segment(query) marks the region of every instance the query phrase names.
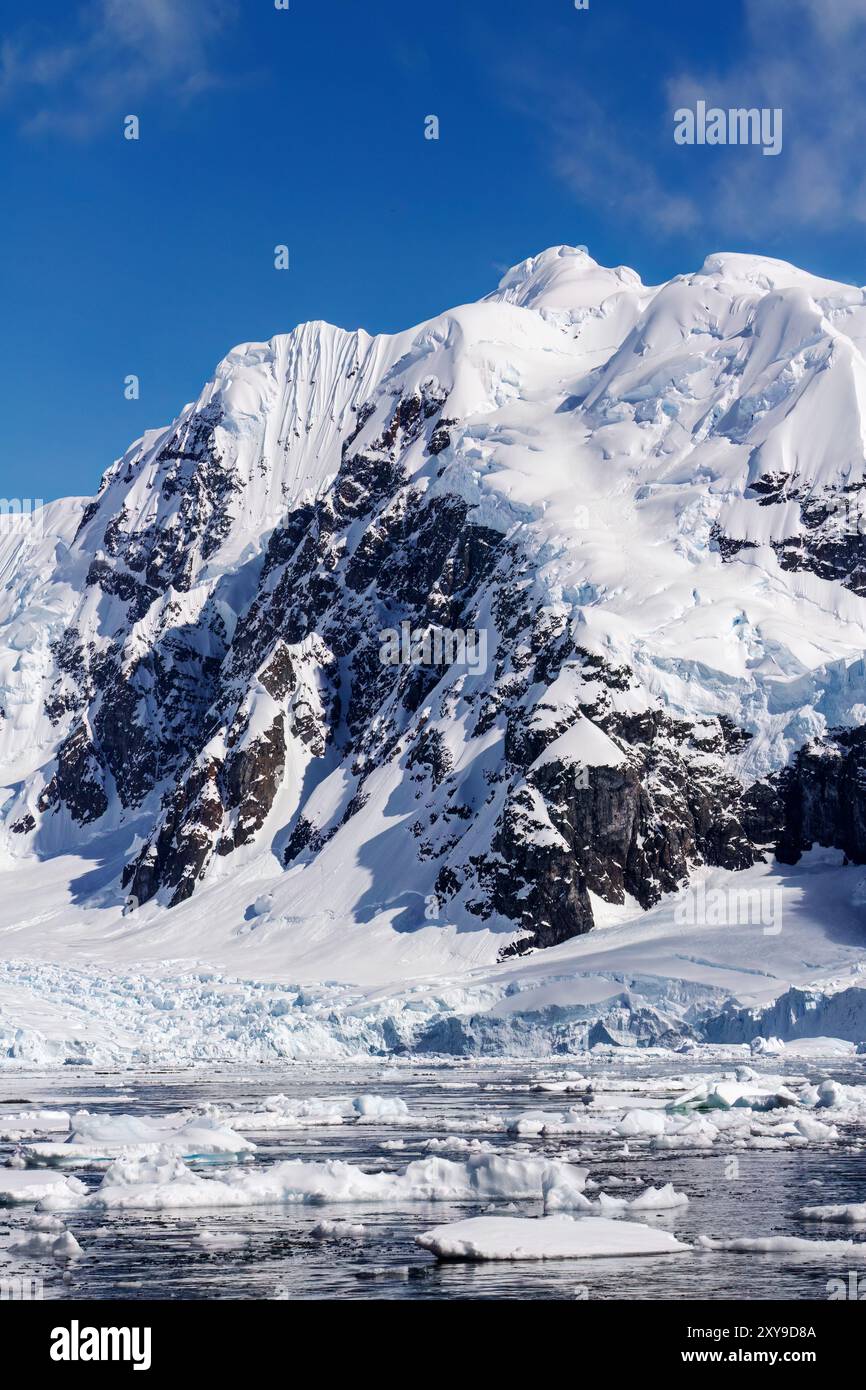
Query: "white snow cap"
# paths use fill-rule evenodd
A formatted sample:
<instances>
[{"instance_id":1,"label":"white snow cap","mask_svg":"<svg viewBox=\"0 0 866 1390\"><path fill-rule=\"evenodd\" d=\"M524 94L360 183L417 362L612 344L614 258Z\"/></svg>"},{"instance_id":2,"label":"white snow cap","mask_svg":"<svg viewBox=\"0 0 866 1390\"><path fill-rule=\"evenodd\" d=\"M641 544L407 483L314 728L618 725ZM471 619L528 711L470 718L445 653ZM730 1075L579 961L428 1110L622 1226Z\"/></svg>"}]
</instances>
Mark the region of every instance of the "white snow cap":
<instances>
[{"instance_id":1,"label":"white snow cap","mask_svg":"<svg viewBox=\"0 0 866 1390\"><path fill-rule=\"evenodd\" d=\"M635 271L627 267L607 268L599 265L591 256L585 246L562 246L553 247L514 266L504 274L496 291L487 297L489 301L499 301L533 309L584 309L598 306L604 298L624 287L635 289L641 288L641 279Z\"/></svg>"}]
</instances>

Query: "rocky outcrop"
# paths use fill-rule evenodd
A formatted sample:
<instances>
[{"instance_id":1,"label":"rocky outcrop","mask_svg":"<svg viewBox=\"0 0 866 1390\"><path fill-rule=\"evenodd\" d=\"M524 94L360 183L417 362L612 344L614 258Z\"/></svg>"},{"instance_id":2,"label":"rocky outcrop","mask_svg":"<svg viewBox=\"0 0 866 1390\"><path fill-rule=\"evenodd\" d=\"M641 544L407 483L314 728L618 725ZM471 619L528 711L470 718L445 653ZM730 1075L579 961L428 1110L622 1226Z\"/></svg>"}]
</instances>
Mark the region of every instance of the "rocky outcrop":
<instances>
[{"instance_id":1,"label":"rocky outcrop","mask_svg":"<svg viewBox=\"0 0 866 1390\"><path fill-rule=\"evenodd\" d=\"M793 573L808 572L827 580L836 580L859 595L866 595L866 482L855 482L837 488L804 486L788 472L762 475L752 483L745 496L758 508L776 507L785 518L781 535L772 535L769 542L782 568ZM714 541L726 561L735 559L745 550L756 549L755 540L736 538L726 534L719 524L713 530Z\"/></svg>"},{"instance_id":2,"label":"rocky outcrop","mask_svg":"<svg viewBox=\"0 0 866 1390\"><path fill-rule=\"evenodd\" d=\"M81 825L97 821L104 815L108 807L108 801L104 786L104 771L87 725L82 722L76 726L63 742L58 753L55 771L50 781L38 797L37 808L43 813L65 807L73 819Z\"/></svg>"},{"instance_id":3,"label":"rocky outcrop","mask_svg":"<svg viewBox=\"0 0 866 1390\"><path fill-rule=\"evenodd\" d=\"M863 483L860 360L844 327L863 299L770 262L712 257L701 271L651 291L623 267L610 271L563 247L514 269L492 297L390 339L314 325L231 353L201 396L167 429L150 432L107 472L98 494L39 558L52 573L46 590L20 557L21 603L7 608L2 670L9 673L0 737L16 772L5 811L13 854L75 848L82 835L136 829L121 888L131 903L180 904L206 879L261 853L294 884L320 855L324 881L356 870L359 920L382 912L398 931L433 923L496 932L505 954L554 945L593 927L593 899L648 908L684 885L698 864L740 870L771 852L790 863L814 842L866 863L864 736L866 621L866 559L859 520ZM819 427L828 380L850 408L831 449ZM22 691L37 710L19 758Z\"/></svg>"},{"instance_id":4,"label":"rocky outcrop","mask_svg":"<svg viewBox=\"0 0 866 1390\"><path fill-rule=\"evenodd\" d=\"M841 850L851 863L866 864L866 727L854 730L837 731L834 737L812 742L798 752L782 779L784 817L783 828L776 850L777 857L784 863L795 864L803 852L815 845Z\"/></svg>"}]
</instances>

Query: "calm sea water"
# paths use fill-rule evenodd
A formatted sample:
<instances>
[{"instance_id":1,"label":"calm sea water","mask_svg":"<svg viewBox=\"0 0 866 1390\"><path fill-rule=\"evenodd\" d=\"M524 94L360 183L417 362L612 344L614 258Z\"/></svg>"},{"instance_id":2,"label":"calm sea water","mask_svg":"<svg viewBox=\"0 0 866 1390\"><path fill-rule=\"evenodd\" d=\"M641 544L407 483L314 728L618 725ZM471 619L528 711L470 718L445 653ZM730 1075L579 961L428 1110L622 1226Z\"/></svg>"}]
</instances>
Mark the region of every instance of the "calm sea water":
<instances>
[{"instance_id":1,"label":"calm sea water","mask_svg":"<svg viewBox=\"0 0 866 1390\"><path fill-rule=\"evenodd\" d=\"M482 1213L486 1205L441 1204L280 1206L184 1213L72 1213L68 1223L87 1253L67 1268L30 1261L14 1269L43 1276L46 1298L105 1299L575 1299L827 1299L829 1279L847 1278L850 1266L866 1274L866 1261L832 1257L704 1253L656 1258L485 1264L440 1264L414 1244L414 1236L434 1225ZM430 1125L348 1124L258 1136L257 1161L339 1158L369 1169L401 1170L413 1158L425 1157L425 1140L444 1136L437 1123L447 1119L456 1135L511 1147L515 1137L483 1130L484 1117L525 1109L558 1111L576 1103L575 1098L532 1091L534 1081L555 1069L547 1063L402 1067L306 1065L138 1076L131 1074L0 1075L0 1117L24 1108L85 1108L94 1113L163 1114L210 1102L252 1105L279 1091L291 1096L398 1095ZM689 1243L702 1233L718 1237L790 1235L866 1240L865 1230L802 1223L794 1214L800 1205L866 1200L866 1136L854 1132L843 1147L739 1152L739 1177L727 1175L728 1150L653 1151L633 1141L626 1156L621 1138L521 1138L533 1153L584 1162L594 1178L622 1178L629 1186L670 1183L690 1196L689 1206L653 1220ZM636 1080L712 1069L678 1059L623 1065L576 1059L572 1065L602 1089L606 1079ZM864 1085L866 1073L861 1065L803 1065L788 1069L816 1080L828 1074ZM328 1219L363 1223L365 1238L313 1238L312 1228ZM21 1208L0 1210L0 1239L27 1219ZM203 1229L228 1238L224 1247L203 1247L195 1238ZM540 1214L539 1203L520 1203L520 1215ZM70 1169L93 1187L100 1174ZM399 1152L382 1146L403 1139ZM0 1144L0 1162L13 1149ZM0 1256L0 1275L11 1272Z\"/></svg>"}]
</instances>

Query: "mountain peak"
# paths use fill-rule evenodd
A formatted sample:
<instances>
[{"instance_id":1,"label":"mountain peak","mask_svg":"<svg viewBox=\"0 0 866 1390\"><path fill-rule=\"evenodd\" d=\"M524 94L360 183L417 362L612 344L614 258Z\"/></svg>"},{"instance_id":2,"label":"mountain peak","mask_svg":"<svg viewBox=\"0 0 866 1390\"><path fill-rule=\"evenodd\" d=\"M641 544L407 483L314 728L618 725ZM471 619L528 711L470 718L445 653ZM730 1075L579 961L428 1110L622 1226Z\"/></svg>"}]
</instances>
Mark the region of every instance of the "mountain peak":
<instances>
[{"instance_id":1,"label":"mountain peak","mask_svg":"<svg viewBox=\"0 0 866 1390\"><path fill-rule=\"evenodd\" d=\"M557 942L593 926L592 898L648 905L685 883L695 863L742 868L773 842L795 856L803 836L771 777L841 729L856 730L866 708L866 567L864 455L866 310L862 294L765 257L716 252L697 271L652 288L628 267L602 267L581 247L557 246L512 267L493 294L396 335L372 337L316 322L228 353L199 397L167 430L146 434L108 474L97 500L0 549L8 581L0 594L0 754L9 791L0 820L0 851L19 860L68 852L124 859L94 887L90 909L115 923L124 899L175 907L212 891L226 932L246 920L245 885L265 881L273 926L327 912L336 939L347 924L477 955ZM837 776L859 786L859 749L841 744L827 762L825 842L844 836L832 814ZM471 632L474 661L437 658L432 638Z\"/></svg>"},{"instance_id":2,"label":"mountain peak","mask_svg":"<svg viewBox=\"0 0 866 1390\"><path fill-rule=\"evenodd\" d=\"M624 289L637 290L642 288L641 280L635 271L625 266L606 268L595 261L584 246L561 245L550 248L513 266L502 278L497 289L486 298L538 310L583 310L596 307L612 294Z\"/></svg>"}]
</instances>

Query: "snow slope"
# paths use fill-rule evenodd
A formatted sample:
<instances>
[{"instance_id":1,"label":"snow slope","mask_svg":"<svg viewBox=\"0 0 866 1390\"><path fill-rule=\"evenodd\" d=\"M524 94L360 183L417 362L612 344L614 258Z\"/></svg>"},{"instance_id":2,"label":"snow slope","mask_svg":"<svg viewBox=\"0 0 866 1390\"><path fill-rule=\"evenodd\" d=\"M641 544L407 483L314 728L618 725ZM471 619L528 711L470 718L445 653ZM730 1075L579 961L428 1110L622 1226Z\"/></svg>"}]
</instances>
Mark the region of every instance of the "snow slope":
<instances>
[{"instance_id":1,"label":"snow slope","mask_svg":"<svg viewBox=\"0 0 866 1390\"><path fill-rule=\"evenodd\" d=\"M246 1061L418 1051L467 1055L542 1054L597 1045L679 1047L690 1040L730 1045L768 1039L841 1038L850 1046L866 1039L866 978L860 905L865 875L816 852L793 870L764 864L742 875L715 870L706 879L708 891L734 883L783 893L782 931L772 936L750 923L697 926L681 921L683 898L669 899L647 912L631 907L616 921L548 950L483 966L460 954L470 936L432 926L410 936L407 950L400 935L333 923L329 934L308 942L304 923L264 929L258 945L245 934L224 943L207 939L217 911L229 912L216 886L205 893L211 913L192 902L175 911L182 928L174 940L164 910L152 908L153 926L137 934L98 932L59 913L54 926L23 932L27 948L0 962L0 1049L13 1065L51 1065L68 1061L173 1065L211 1060Z\"/></svg>"},{"instance_id":2,"label":"snow slope","mask_svg":"<svg viewBox=\"0 0 866 1390\"><path fill-rule=\"evenodd\" d=\"M600 267L581 249L557 247L514 267L491 295L398 335L373 337L317 323L230 352L200 396L166 429L150 431L106 472L96 498L53 503L24 530L0 537L0 876L0 1035L19 1057L158 1044L161 990L191 1002L189 1056L202 1049L211 971L242 1001L237 1050L251 1056L265 985L319 987L314 1001L262 1021L261 1046L295 1048L392 1046L398 1040L467 1047L464 1020L480 1012L503 1039L566 1015L585 1043L587 1018L644 1039L693 1025L696 1010L759 1009L793 988L858 988L866 853L866 780L860 732L866 723L866 550L859 511L866 484L865 293L761 256L712 255L697 272L648 288L631 269ZM382 664L383 630L480 631L487 661ZM681 896L702 883L721 893L778 892L785 914L778 934L758 921L679 920ZM746 1041L764 1026L732 1015L716 1025L720 1041ZM431 1036L405 1020L423 1013Z\"/></svg>"}]
</instances>

